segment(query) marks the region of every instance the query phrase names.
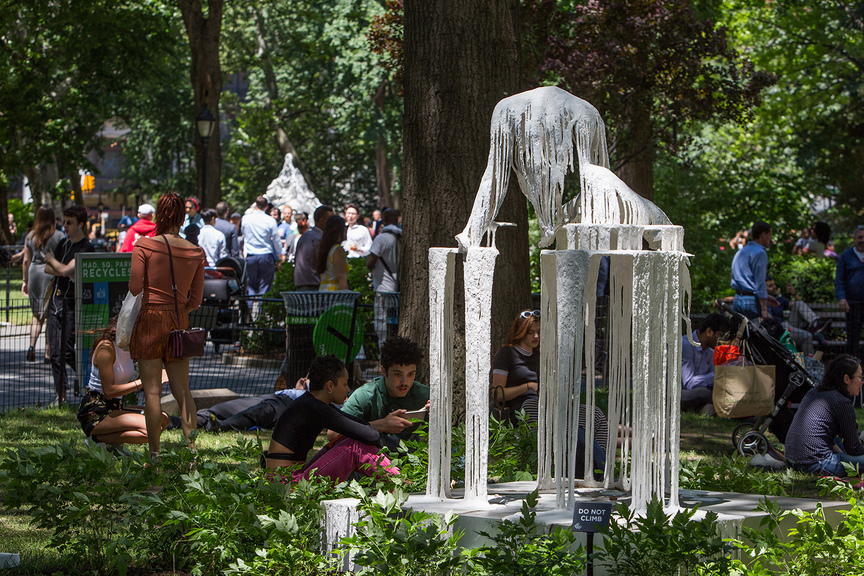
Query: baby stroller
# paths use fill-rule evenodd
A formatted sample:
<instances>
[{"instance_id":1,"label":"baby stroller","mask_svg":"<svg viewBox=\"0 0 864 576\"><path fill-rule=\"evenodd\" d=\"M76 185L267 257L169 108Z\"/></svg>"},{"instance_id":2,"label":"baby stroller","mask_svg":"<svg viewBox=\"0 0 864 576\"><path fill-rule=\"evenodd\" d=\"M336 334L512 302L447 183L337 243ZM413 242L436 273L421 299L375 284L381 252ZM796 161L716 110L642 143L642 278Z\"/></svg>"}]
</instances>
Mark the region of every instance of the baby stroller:
<instances>
[{"instance_id":1,"label":"baby stroller","mask_svg":"<svg viewBox=\"0 0 864 576\"><path fill-rule=\"evenodd\" d=\"M237 296L242 296L245 292L245 278L246 264L243 259L234 257L225 257L216 262L216 267L205 269L204 292L202 306L208 306L216 309L215 322L210 328L210 339L213 344L217 355L221 345L232 345L236 341L235 334L236 326L240 320L240 309L235 305Z\"/></svg>"},{"instance_id":2,"label":"baby stroller","mask_svg":"<svg viewBox=\"0 0 864 576\"><path fill-rule=\"evenodd\" d=\"M775 404L770 414L758 418L755 423L744 423L736 427L732 435L732 443L742 456L766 455L769 451L770 445L765 435L766 430L774 434L783 444L799 404L808 390L816 385L818 378L815 374L821 367L820 363L808 359L810 370L801 365L793 353L782 344L761 322L749 320L726 305L721 305L739 324L738 337L742 342L746 340L749 345L746 349L748 354L747 360L757 365L773 365L775 369Z\"/></svg>"}]
</instances>

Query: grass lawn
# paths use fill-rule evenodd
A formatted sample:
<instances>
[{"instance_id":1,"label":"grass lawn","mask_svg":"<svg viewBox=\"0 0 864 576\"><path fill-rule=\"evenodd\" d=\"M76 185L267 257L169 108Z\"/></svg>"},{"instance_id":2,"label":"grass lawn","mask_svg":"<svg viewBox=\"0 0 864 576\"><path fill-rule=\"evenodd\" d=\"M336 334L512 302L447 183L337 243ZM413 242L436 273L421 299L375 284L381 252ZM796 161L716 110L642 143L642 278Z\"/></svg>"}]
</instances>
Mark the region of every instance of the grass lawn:
<instances>
[{"instance_id":1,"label":"grass lawn","mask_svg":"<svg viewBox=\"0 0 864 576\"><path fill-rule=\"evenodd\" d=\"M705 477L706 489L721 490L744 486L766 486L784 478L785 493L791 496L818 498L819 492L815 477L790 471L778 472L766 472L745 466L743 459L735 459L730 435L738 423L730 420L693 414L683 414L681 422L681 459L683 467L691 466L698 461L697 467ZM0 415L0 444L11 450L18 448L34 448L42 445L83 441L83 436L73 409L42 409L12 410ZM13 574L52 574L62 567L59 552L46 547L48 532L30 525L30 516L24 512L3 510L0 514L0 551L21 553L23 567ZM228 449L236 443L238 434L226 433L218 434L203 432L195 439L200 461L214 461L227 464L234 463ZM162 442L165 449L180 446L181 436L179 430L163 433ZM269 431L243 433L253 439L258 438L265 447L269 441ZM864 418L864 410L858 409L859 428ZM147 446L129 446L130 450L145 451ZM249 466L257 466L257 462L249 461ZM323 434L318 443L324 445ZM3 489L0 485L0 497Z\"/></svg>"},{"instance_id":2,"label":"grass lawn","mask_svg":"<svg viewBox=\"0 0 864 576\"><path fill-rule=\"evenodd\" d=\"M7 284L5 269L0 276L0 298L2 298L2 307L6 309L6 299L8 294L9 302L9 308L16 309L9 319L12 324L29 324L32 317L29 307L29 297L21 292L23 281L22 269L21 266L13 266L9 271L9 281ZM6 321L6 314L0 315L0 321Z\"/></svg>"}]
</instances>

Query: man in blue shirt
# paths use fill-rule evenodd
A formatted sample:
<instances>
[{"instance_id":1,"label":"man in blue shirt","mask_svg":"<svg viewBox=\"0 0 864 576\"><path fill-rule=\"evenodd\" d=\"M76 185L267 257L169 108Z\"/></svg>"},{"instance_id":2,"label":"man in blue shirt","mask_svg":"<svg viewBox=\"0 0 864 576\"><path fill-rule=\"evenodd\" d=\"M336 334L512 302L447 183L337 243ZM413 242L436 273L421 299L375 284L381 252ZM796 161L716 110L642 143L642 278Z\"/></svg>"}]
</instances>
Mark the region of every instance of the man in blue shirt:
<instances>
[{"instance_id":1,"label":"man in blue shirt","mask_svg":"<svg viewBox=\"0 0 864 576\"><path fill-rule=\"evenodd\" d=\"M729 320L721 314L714 313L708 315L702 324L699 330L693 332L693 340L699 343L701 347L692 346L686 334L683 336L682 357L682 371L681 410L706 414L714 414L712 397L714 380L714 366L713 362L714 348L717 344L718 339L730 328Z\"/></svg>"},{"instance_id":2,"label":"man in blue shirt","mask_svg":"<svg viewBox=\"0 0 864 576\"><path fill-rule=\"evenodd\" d=\"M273 282L277 263L283 260L283 249L279 236L275 219L266 213L268 202L263 196L258 196L251 212L242 217L241 227L246 255L247 269L246 268L247 292L248 296L262 296L268 292Z\"/></svg>"},{"instance_id":3,"label":"man in blue shirt","mask_svg":"<svg viewBox=\"0 0 864 576\"><path fill-rule=\"evenodd\" d=\"M766 319L771 317L768 305L766 282L768 263L767 248L771 245L772 233L771 225L758 220L753 226L751 232L751 241L738 251L733 259L731 287L736 291L733 302L733 310L751 319L761 317Z\"/></svg>"},{"instance_id":4,"label":"man in blue shirt","mask_svg":"<svg viewBox=\"0 0 864 576\"><path fill-rule=\"evenodd\" d=\"M854 242L853 246L842 252L837 262L835 280L835 290L840 309L846 313L846 331L847 337L846 352L858 358L861 329L864 324L864 225L860 225L855 229L853 238Z\"/></svg>"}]
</instances>

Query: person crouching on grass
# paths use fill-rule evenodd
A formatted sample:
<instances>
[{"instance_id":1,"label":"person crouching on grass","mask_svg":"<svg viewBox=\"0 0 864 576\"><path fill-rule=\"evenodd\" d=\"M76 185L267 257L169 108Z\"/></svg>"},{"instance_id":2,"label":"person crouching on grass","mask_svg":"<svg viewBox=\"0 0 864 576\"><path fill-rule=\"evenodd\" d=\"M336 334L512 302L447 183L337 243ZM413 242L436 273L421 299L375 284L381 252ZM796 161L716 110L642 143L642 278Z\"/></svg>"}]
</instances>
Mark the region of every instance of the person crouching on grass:
<instances>
[{"instance_id":1,"label":"person crouching on grass","mask_svg":"<svg viewBox=\"0 0 864 576\"><path fill-rule=\"evenodd\" d=\"M276 423L268 450L262 454L262 466L270 470L275 470L281 467L294 468L289 477L295 481L308 478L313 469L317 475L329 477L336 482L344 482L354 470L370 476L377 474L379 465L391 476L399 473L386 456L379 454L380 438L378 431L365 421L342 412L331 404L343 404L349 393L348 374L343 363L332 354L313 359L308 373L309 385L308 391L291 403ZM310 461L306 462L308 452L312 449L317 438L325 428L342 436L317 453Z\"/></svg>"},{"instance_id":2,"label":"person crouching on grass","mask_svg":"<svg viewBox=\"0 0 864 576\"><path fill-rule=\"evenodd\" d=\"M121 397L142 389L141 379L134 379L135 367L129 352L120 349L116 343L116 330L117 318L115 315L103 329L87 332L96 335L90 354L91 366L89 381L77 415L79 421L86 436L95 442L107 444L110 449L120 444L144 444L148 442L146 423L140 407L132 407L125 409L121 406ZM162 411L160 425L163 432L169 424L169 417ZM167 375L163 370L162 377L163 381L168 381Z\"/></svg>"}]
</instances>

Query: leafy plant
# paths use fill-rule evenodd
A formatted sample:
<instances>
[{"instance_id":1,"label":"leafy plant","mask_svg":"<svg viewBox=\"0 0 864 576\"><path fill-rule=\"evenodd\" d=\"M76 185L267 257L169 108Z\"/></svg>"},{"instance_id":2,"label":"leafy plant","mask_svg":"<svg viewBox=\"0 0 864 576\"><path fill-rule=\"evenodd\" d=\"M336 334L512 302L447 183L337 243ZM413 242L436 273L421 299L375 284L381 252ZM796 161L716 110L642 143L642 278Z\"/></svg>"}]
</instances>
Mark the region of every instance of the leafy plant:
<instances>
[{"instance_id":1,"label":"leafy plant","mask_svg":"<svg viewBox=\"0 0 864 576\"><path fill-rule=\"evenodd\" d=\"M537 457L537 427L530 423L526 413L521 410L516 415L516 422L515 426L508 420L499 421L490 416L488 476L498 482L521 481L528 481L536 479Z\"/></svg>"},{"instance_id":2,"label":"leafy plant","mask_svg":"<svg viewBox=\"0 0 864 576\"><path fill-rule=\"evenodd\" d=\"M411 487L414 491L423 489L427 483L428 465L428 423L422 423L412 435L410 439L400 441L398 449L395 454L390 455L392 464L400 469L400 475L388 478L400 485L409 482Z\"/></svg>"},{"instance_id":3,"label":"leafy plant","mask_svg":"<svg viewBox=\"0 0 864 576\"><path fill-rule=\"evenodd\" d=\"M158 492L146 492L136 495L136 514L147 527L151 537L142 543L142 553L155 557L172 557L181 559L180 563L194 574L213 574L225 571L265 573L276 565L290 566L295 573L313 573L327 560L319 554L320 544L321 500L329 496L333 487L329 479L318 477L292 484L285 484L267 477L260 469L252 469L244 462L228 468L208 461L192 471L180 475ZM254 449L254 442L242 439L236 450L245 453ZM170 543L171 549L163 548Z\"/></svg>"},{"instance_id":4,"label":"leafy plant","mask_svg":"<svg viewBox=\"0 0 864 576\"><path fill-rule=\"evenodd\" d=\"M538 491L536 490L527 496L522 506L520 519L516 522L503 521L497 533L493 535L486 532L479 533L491 541L487 545L470 553L469 566L479 575L518 575L523 576L538 575L568 575L581 573L586 563L585 551L581 545L573 551L576 534L569 529L559 526L550 528L536 524L536 510L538 499Z\"/></svg>"},{"instance_id":5,"label":"leafy plant","mask_svg":"<svg viewBox=\"0 0 864 576\"><path fill-rule=\"evenodd\" d=\"M827 519L822 503L817 503L815 511L809 512L798 509L781 511L778 503L768 498L763 499L758 508L767 514L760 523L760 531L744 527L744 538L751 543L736 542L737 547L751 559L748 563L736 562L737 574L764 575L783 573L809 576L864 573L864 544L861 540L861 535L864 531L864 510L855 491L838 483L833 487L832 492L845 494L850 510L836 510L844 518L835 529ZM792 519L796 524L782 535L781 523Z\"/></svg>"},{"instance_id":6,"label":"leafy plant","mask_svg":"<svg viewBox=\"0 0 864 576\"><path fill-rule=\"evenodd\" d=\"M834 282L836 263L830 258L798 257L789 260L782 270L777 271L777 283L782 289L788 282L792 282L798 295L806 302L835 302ZM785 294L789 298L793 297Z\"/></svg>"},{"instance_id":7,"label":"leafy plant","mask_svg":"<svg viewBox=\"0 0 864 576\"><path fill-rule=\"evenodd\" d=\"M24 508L31 514L35 525L51 532L49 546L60 550L68 560L105 574L116 573L124 575L132 557L130 549L132 543L129 532L130 511L129 493L140 492L149 487L149 482L139 472L142 462L125 456L118 459L101 447L89 446L82 452L74 440L64 444L43 446L32 450L20 449L8 451L0 467L0 475L6 488L3 504L6 509Z\"/></svg>"},{"instance_id":8,"label":"leafy plant","mask_svg":"<svg viewBox=\"0 0 864 576\"><path fill-rule=\"evenodd\" d=\"M736 455L735 457L723 456L715 465L701 458L693 461L686 461L682 460L679 475L679 487L686 489L727 491L743 493L773 495L777 496L786 495L793 482L793 472L788 469L781 472L764 474L756 472L749 464L747 459Z\"/></svg>"},{"instance_id":9,"label":"leafy plant","mask_svg":"<svg viewBox=\"0 0 864 576\"><path fill-rule=\"evenodd\" d=\"M457 551L457 544L462 534L452 529L457 517L451 512L442 517L437 514L417 511L403 512L402 506L408 498L399 487L391 493L379 491L372 498L364 488L355 483L351 486L360 499L359 507L362 519L355 525L356 534L341 541L352 551L354 563L361 567L359 574L388 574L392 576L444 576L461 572L461 558Z\"/></svg>"},{"instance_id":10,"label":"leafy plant","mask_svg":"<svg viewBox=\"0 0 864 576\"><path fill-rule=\"evenodd\" d=\"M649 576L699 574L727 574L731 562L727 555L734 547L723 541L717 530L717 514L709 511L701 521L692 520L698 508L686 509L667 515L663 509L663 502L655 497L648 505L644 515L631 511L626 503L619 504L616 510L622 522L611 521L602 533L604 551L596 554L606 565L609 574L625 576Z\"/></svg>"}]
</instances>

